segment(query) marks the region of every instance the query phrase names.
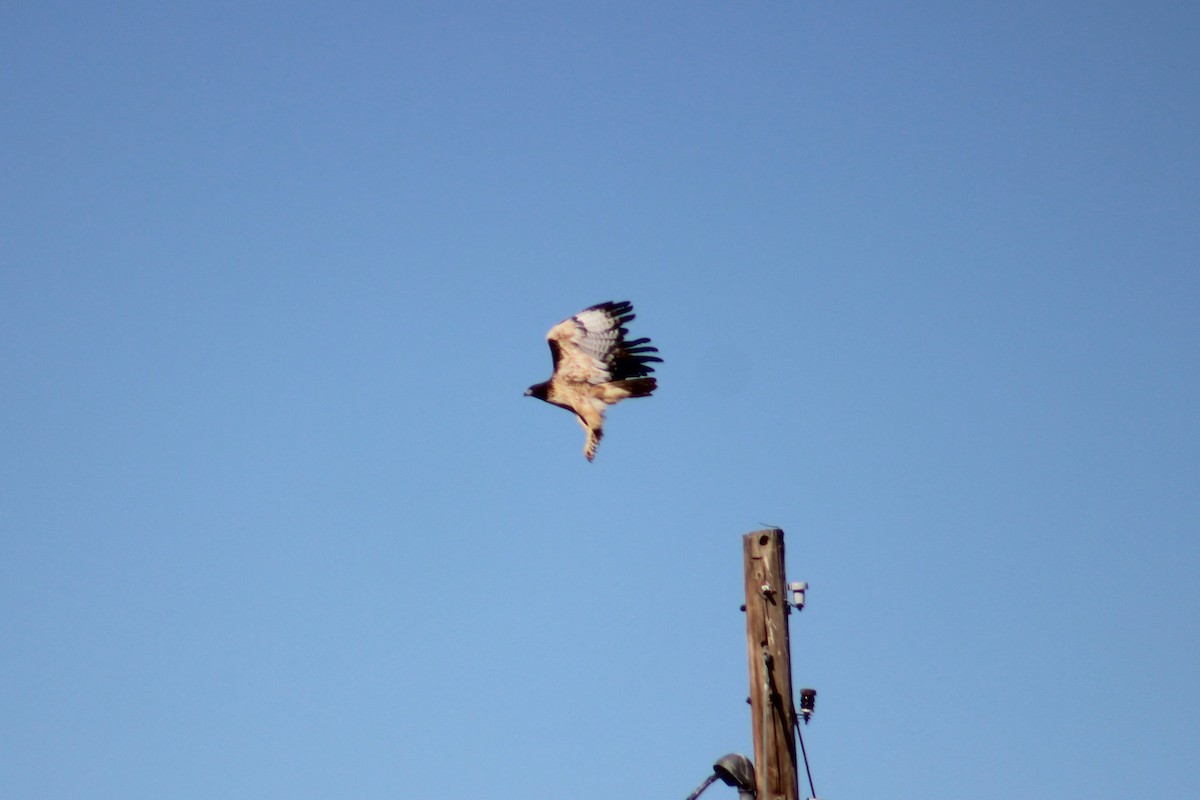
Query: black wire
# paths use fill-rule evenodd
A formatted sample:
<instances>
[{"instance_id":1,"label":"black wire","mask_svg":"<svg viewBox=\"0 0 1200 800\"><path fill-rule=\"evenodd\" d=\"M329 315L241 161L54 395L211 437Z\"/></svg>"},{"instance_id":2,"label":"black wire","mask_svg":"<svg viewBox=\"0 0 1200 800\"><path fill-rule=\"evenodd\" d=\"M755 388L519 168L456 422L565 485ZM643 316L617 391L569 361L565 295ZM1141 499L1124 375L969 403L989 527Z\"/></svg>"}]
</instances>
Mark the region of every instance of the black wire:
<instances>
[{"instance_id":1,"label":"black wire","mask_svg":"<svg viewBox=\"0 0 1200 800\"><path fill-rule=\"evenodd\" d=\"M802 734L800 721L794 718L794 724L797 736L799 740L811 793L809 797L817 798L811 772Z\"/></svg>"},{"instance_id":2,"label":"black wire","mask_svg":"<svg viewBox=\"0 0 1200 800\"><path fill-rule=\"evenodd\" d=\"M794 703L790 703L791 707L791 716L796 734L796 739L789 743L790 758L795 762L795 740L799 740L800 748L803 758L812 799L817 797L814 786L811 771L801 730L799 718L795 711ZM773 671L769 662L765 663L768 686L772 701L779 714L783 717L782 698L776 690Z\"/></svg>"},{"instance_id":3,"label":"black wire","mask_svg":"<svg viewBox=\"0 0 1200 800\"><path fill-rule=\"evenodd\" d=\"M795 711L794 702L792 708L792 719L803 758L810 790L810 797L815 799L817 796L813 782L811 771L801 729L801 723L799 718ZM787 606L788 613L787 617L788 631L790 640L791 606Z\"/></svg>"}]
</instances>

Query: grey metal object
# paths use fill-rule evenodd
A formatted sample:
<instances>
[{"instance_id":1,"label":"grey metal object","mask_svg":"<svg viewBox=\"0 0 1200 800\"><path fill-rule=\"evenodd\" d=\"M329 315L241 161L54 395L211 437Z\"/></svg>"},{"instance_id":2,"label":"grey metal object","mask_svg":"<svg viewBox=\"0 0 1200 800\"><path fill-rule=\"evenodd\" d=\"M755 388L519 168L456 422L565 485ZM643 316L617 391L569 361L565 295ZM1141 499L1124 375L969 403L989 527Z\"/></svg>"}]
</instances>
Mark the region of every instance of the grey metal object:
<instances>
[{"instance_id":1,"label":"grey metal object","mask_svg":"<svg viewBox=\"0 0 1200 800\"><path fill-rule=\"evenodd\" d=\"M714 773L709 775L685 800L696 800L700 794L704 792L712 783L716 781L718 776Z\"/></svg>"},{"instance_id":2,"label":"grey metal object","mask_svg":"<svg viewBox=\"0 0 1200 800\"><path fill-rule=\"evenodd\" d=\"M714 774L721 778L728 786L735 786L738 790L740 800L749 800L755 797L756 793L754 766L746 756L735 753L731 753L724 756L713 765Z\"/></svg>"},{"instance_id":3,"label":"grey metal object","mask_svg":"<svg viewBox=\"0 0 1200 800\"><path fill-rule=\"evenodd\" d=\"M791 605L798 611L802 611L806 604L806 594L809 587L808 582L793 582L788 585L792 595L792 601Z\"/></svg>"},{"instance_id":4,"label":"grey metal object","mask_svg":"<svg viewBox=\"0 0 1200 800\"><path fill-rule=\"evenodd\" d=\"M713 766L713 771L686 800L695 800L714 782L719 779L730 786L735 786L739 793L739 800L754 800L756 793L755 786L754 767L748 758L740 754L730 753L720 758Z\"/></svg>"}]
</instances>

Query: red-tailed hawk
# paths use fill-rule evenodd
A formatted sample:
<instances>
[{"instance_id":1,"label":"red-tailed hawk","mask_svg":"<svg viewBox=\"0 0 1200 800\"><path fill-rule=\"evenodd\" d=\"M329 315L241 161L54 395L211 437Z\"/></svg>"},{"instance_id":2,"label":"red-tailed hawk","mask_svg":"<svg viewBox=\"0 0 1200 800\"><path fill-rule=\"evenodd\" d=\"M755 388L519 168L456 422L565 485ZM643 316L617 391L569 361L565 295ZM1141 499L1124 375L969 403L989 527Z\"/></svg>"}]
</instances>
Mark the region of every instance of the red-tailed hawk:
<instances>
[{"instance_id":1,"label":"red-tailed hawk","mask_svg":"<svg viewBox=\"0 0 1200 800\"><path fill-rule=\"evenodd\" d=\"M555 370L549 380L529 387L525 394L574 412L587 433L583 454L591 462L602 435L606 407L627 398L649 396L656 388L656 378L647 376L655 370L648 363L663 360L652 354L658 352L647 337L626 341L626 324L635 318L630 301L602 303L588 308L552 327L547 335Z\"/></svg>"}]
</instances>

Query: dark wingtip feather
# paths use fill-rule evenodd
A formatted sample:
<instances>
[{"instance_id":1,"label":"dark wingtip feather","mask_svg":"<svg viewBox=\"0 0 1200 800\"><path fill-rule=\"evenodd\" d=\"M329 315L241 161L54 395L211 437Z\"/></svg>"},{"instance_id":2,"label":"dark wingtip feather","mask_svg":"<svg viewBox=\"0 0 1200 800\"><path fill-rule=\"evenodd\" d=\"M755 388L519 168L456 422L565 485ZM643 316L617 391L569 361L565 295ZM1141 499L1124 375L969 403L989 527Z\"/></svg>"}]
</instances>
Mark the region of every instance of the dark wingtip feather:
<instances>
[{"instance_id":1,"label":"dark wingtip feather","mask_svg":"<svg viewBox=\"0 0 1200 800\"><path fill-rule=\"evenodd\" d=\"M649 363L662 363L663 359L656 355L650 355L658 352L658 348L653 345L648 337L642 337L625 342L628 331L627 325L636 318L631 300L607 301L588 307L585 311L600 311L606 314L614 321L617 332L619 345L612 357L611 368L614 380L634 379L646 376L655 370Z\"/></svg>"},{"instance_id":2,"label":"dark wingtip feather","mask_svg":"<svg viewBox=\"0 0 1200 800\"><path fill-rule=\"evenodd\" d=\"M623 327L636 318L631 301L625 300L621 301L610 301L591 307L603 311L612 317L620 328L621 335L623 336L628 332Z\"/></svg>"},{"instance_id":3,"label":"dark wingtip feather","mask_svg":"<svg viewBox=\"0 0 1200 800\"><path fill-rule=\"evenodd\" d=\"M583 310L587 311L598 310L618 316L622 315L632 310L632 302L627 301L606 301L590 306Z\"/></svg>"}]
</instances>

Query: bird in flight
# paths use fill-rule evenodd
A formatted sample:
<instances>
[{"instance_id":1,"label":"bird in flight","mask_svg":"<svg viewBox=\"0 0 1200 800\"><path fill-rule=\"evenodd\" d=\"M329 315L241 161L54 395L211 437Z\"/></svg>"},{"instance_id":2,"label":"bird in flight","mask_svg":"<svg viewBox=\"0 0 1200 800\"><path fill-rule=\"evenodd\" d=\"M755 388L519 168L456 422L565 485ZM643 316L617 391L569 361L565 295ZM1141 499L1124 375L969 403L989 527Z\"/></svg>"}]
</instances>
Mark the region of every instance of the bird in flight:
<instances>
[{"instance_id":1,"label":"bird in flight","mask_svg":"<svg viewBox=\"0 0 1200 800\"><path fill-rule=\"evenodd\" d=\"M573 412L586 431L584 454L592 462L603 431L605 408L627 398L650 396L657 386L650 363L663 361L648 338L626 340L626 325L635 318L631 302L610 302L589 307L552 327L547 335L553 362L553 373L549 380L534 385L525 391L525 396L531 396Z\"/></svg>"}]
</instances>

